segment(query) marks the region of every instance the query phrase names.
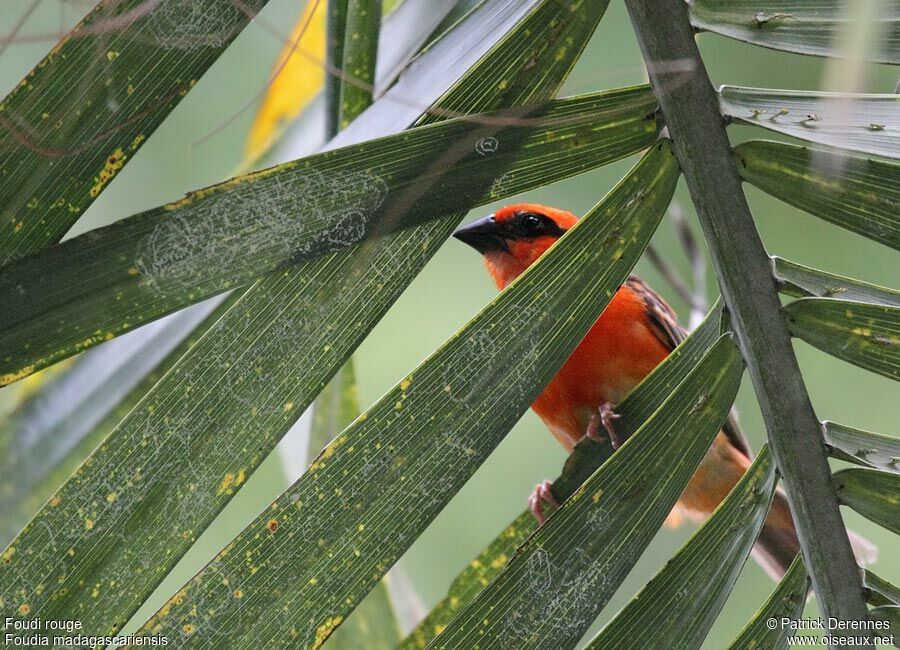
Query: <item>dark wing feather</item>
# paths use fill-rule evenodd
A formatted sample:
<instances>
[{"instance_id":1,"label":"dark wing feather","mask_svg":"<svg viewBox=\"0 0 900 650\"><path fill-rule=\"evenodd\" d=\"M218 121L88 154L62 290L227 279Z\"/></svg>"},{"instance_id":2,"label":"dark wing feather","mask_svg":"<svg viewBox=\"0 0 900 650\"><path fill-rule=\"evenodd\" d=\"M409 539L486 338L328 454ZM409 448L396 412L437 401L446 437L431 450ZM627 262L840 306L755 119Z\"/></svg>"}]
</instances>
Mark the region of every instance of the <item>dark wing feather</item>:
<instances>
[{"instance_id":1,"label":"dark wing feather","mask_svg":"<svg viewBox=\"0 0 900 650\"><path fill-rule=\"evenodd\" d=\"M633 292L641 298L646 306L646 314L653 330L660 341L671 351L687 337L687 331L678 324L676 314L663 298L637 277L633 275L626 280L625 285ZM753 457L748 441L738 426L736 415L732 409L729 413L723 426L723 430L733 446L749 458Z\"/></svg>"}]
</instances>

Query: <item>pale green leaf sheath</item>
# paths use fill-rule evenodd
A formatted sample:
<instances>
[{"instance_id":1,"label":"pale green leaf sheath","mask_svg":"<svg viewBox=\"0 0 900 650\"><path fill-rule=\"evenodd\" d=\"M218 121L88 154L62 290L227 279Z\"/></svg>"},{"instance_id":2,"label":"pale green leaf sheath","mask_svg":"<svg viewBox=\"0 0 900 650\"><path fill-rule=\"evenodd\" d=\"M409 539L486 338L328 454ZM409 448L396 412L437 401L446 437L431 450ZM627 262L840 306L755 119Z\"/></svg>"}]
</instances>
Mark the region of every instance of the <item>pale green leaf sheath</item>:
<instances>
[{"instance_id":1,"label":"pale green leaf sheath","mask_svg":"<svg viewBox=\"0 0 900 650\"><path fill-rule=\"evenodd\" d=\"M341 112L340 127L344 128L372 103L372 86L375 80L375 66L382 5L382 0L350 0L347 4L347 18L341 67L346 77L341 84Z\"/></svg>"},{"instance_id":2,"label":"pale green leaf sheath","mask_svg":"<svg viewBox=\"0 0 900 650\"><path fill-rule=\"evenodd\" d=\"M847 56L840 48L840 37L848 28L852 28L861 10L870 10L872 19L868 25L873 47L865 55L872 61L900 64L900 6L891 0L878 0L860 5L849 5L841 0L817 0L811 3L800 0L693 0L690 4L690 22L696 29L708 31L750 43L784 51L823 56Z\"/></svg>"},{"instance_id":3,"label":"pale green leaf sheath","mask_svg":"<svg viewBox=\"0 0 900 650\"><path fill-rule=\"evenodd\" d=\"M826 421L823 425L824 432L823 436L831 456L857 464L889 472L900 473L900 438L861 430Z\"/></svg>"},{"instance_id":4,"label":"pale green leaf sheath","mask_svg":"<svg viewBox=\"0 0 900 650\"><path fill-rule=\"evenodd\" d=\"M845 300L878 304L900 308L900 292L892 289L808 267L779 257L772 257L773 273L781 292L796 297L840 298Z\"/></svg>"},{"instance_id":5,"label":"pale green leaf sheath","mask_svg":"<svg viewBox=\"0 0 900 650\"><path fill-rule=\"evenodd\" d=\"M242 7L218 0L194 0L187 2L164 0L104 0L30 72L0 105L0 265L58 241L144 143L267 0L245 0Z\"/></svg>"},{"instance_id":6,"label":"pale green leaf sheath","mask_svg":"<svg viewBox=\"0 0 900 650\"><path fill-rule=\"evenodd\" d=\"M748 623L729 647L729 650L785 650L788 646L788 638L794 634L790 626L781 626L781 620L797 621L800 617L809 591L810 582L801 558L798 556L764 605ZM769 621L773 618L780 623L773 628Z\"/></svg>"},{"instance_id":7,"label":"pale green leaf sheath","mask_svg":"<svg viewBox=\"0 0 900 650\"><path fill-rule=\"evenodd\" d=\"M651 418L522 546L501 574L465 608L429 646L436 648L556 648L573 646L604 607L663 522L724 421L739 386L743 367L739 351L729 337L724 335ZM673 437L679 438L679 455L670 454Z\"/></svg>"},{"instance_id":8,"label":"pale green leaf sheath","mask_svg":"<svg viewBox=\"0 0 900 650\"><path fill-rule=\"evenodd\" d=\"M525 510L498 535L453 581L446 596L402 643L402 649L424 648L431 639L445 629L450 620L502 571L516 550L537 527L534 517L530 510ZM674 350L618 405L616 411L621 416L616 422L616 433L624 440L636 431L657 409L703 357L719 337L721 322L721 305L716 305L694 332ZM608 441L598 442L587 438L578 443L566 462L561 475L553 483L553 492L559 503L569 498L598 467L609 459L614 451Z\"/></svg>"},{"instance_id":9,"label":"pale green leaf sheath","mask_svg":"<svg viewBox=\"0 0 900 650\"><path fill-rule=\"evenodd\" d=\"M553 248L462 330L329 445L300 480L250 526L146 624L145 632L175 635L186 626L196 631L196 646L207 647L227 621L239 621L240 634L228 637L232 647L278 646L289 641L313 647L322 643L430 522L495 447L566 358L627 275L646 244L671 197L678 174L668 142L660 142L618 186ZM240 601L223 599L223 580L243 591Z\"/></svg>"},{"instance_id":10,"label":"pale green leaf sheath","mask_svg":"<svg viewBox=\"0 0 900 650\"><path fill-rule=\"evenodd\" d=\"M848 94L806 91L788 91L730 86L720 88L720 107L723 114L737 121L812 142L895 159L900 158L900 112L898 108L898 95L886 94Z\"/></svg>"},{"instance_id":11,"label":"pale green leaf sheath","mask_svg":"<svg viewBox=\"0 0 900 650\"><path fill-rule=\"evenodd\" d=\"M587 650L616 650L620 648L649 648L664 637L667 648L689 650L701 646L725 602L762 527L774 493L776 482L775 465L767 447L763 447L753 464L703 525L654 578L647 585L587 646Z\"/></svg>"},{"instance_id":12,"label":"pale green leaf sheath","mask_svg":"<svg viewBox=\"0 0 900 650\"><path fill-rule=\"evenodd\" d=\"M886 605L900 605L900 588L874 573L867 568L864 572L864 583L867 593L867 601L872 604L877 606Z\"/></svg>"}]
</instances>

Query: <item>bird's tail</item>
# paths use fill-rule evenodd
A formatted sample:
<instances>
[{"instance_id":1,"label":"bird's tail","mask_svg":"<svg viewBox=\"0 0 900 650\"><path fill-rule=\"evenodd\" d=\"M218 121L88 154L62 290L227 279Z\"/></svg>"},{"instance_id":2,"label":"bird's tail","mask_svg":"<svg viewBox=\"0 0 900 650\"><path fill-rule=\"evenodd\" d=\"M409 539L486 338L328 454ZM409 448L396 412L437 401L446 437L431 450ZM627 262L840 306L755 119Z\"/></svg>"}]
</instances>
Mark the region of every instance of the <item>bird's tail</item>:
<instances>
[{"instance_id":1,"label":"bird's tail","mask_svg":"<svg viewBox=\"0 0 900 650\"><path fill-rule=\"evenodd\" d=\"M779 489L775 495L772 506L753 550L753 556L770 577L777 581L783 576L799 551L799 543L784 493ZM877 558L877 548L868 540L852 531L848 531L849 539L858 563L864 566L873 563Z\"/></svg>"}]
</instances>

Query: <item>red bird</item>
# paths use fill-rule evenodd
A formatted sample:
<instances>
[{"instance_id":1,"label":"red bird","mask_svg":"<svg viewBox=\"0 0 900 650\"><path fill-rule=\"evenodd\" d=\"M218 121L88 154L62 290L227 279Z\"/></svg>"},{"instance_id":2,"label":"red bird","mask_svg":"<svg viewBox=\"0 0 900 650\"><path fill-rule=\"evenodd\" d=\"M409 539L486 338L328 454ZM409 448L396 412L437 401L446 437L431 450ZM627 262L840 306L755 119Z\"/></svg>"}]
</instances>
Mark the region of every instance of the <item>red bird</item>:
<instances>
[{"instance_id":1,"label":"red bird","mask_svg":"<svg viewBox=\"0 0 900 650\"><path fill-rule=\"evenodd\" d=\"M686 337L686 331L678 325L674 312L661 297L634 275L622 285L573 353L531 407L569 453L584 435L601 439L601 426L615 449L620 445L613 423L616 405ZM578 220L570 212L536 204L515 204L454 232L455 237L479 251L500 291L523 272ZM733 418L729 418L681 495L666 523L677 526L685 516L700 522L718 506L751 464L751 450ZM800 548L785 495L777 491L753 554L770 576L777 579L785 572ZM556 505L549 480L537 486L529 501L537 522L543 523L542 501ZM873 561L874 546L853 535L860 557Z\"/></svg>"}]
</instances>

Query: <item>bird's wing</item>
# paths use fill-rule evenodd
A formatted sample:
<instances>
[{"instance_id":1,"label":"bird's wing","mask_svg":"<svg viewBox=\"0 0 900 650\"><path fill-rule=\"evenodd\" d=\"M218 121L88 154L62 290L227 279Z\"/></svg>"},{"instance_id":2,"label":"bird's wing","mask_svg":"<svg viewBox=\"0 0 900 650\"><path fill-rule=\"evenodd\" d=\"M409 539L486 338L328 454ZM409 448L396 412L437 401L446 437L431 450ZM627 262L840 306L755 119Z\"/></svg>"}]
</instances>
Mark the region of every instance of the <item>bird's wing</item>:
<instances>
[{"instance_id":1,"label":"bird's wing","mask_svg":"<svg viewBox=\"0 0 900 650\"><path fill-rule=\"evenodd\" d=\"M644 302L649 323L658 339L671 351L687 337L687 331L678 324L676 314L663 298L639 278L633 275L626 280L626 286ZM723 431L733 446L749 458L753 457L748 441L738 426L736 415L732 409L729 413L723 426Z\"/></svg>"},{"instance_id":2,"label":"bird's wing","mask_svg":"<svg viewBox=\"0 0 900 650\"><path fill-rule=\"evenodd\" d=\"M665 300L638 277L633 275L626 280L626 286L641 299L645 306L648 319L658 339L671 351L687 337L687 331L678 324L675 313Z\"/></svg>"}]
</instances>

